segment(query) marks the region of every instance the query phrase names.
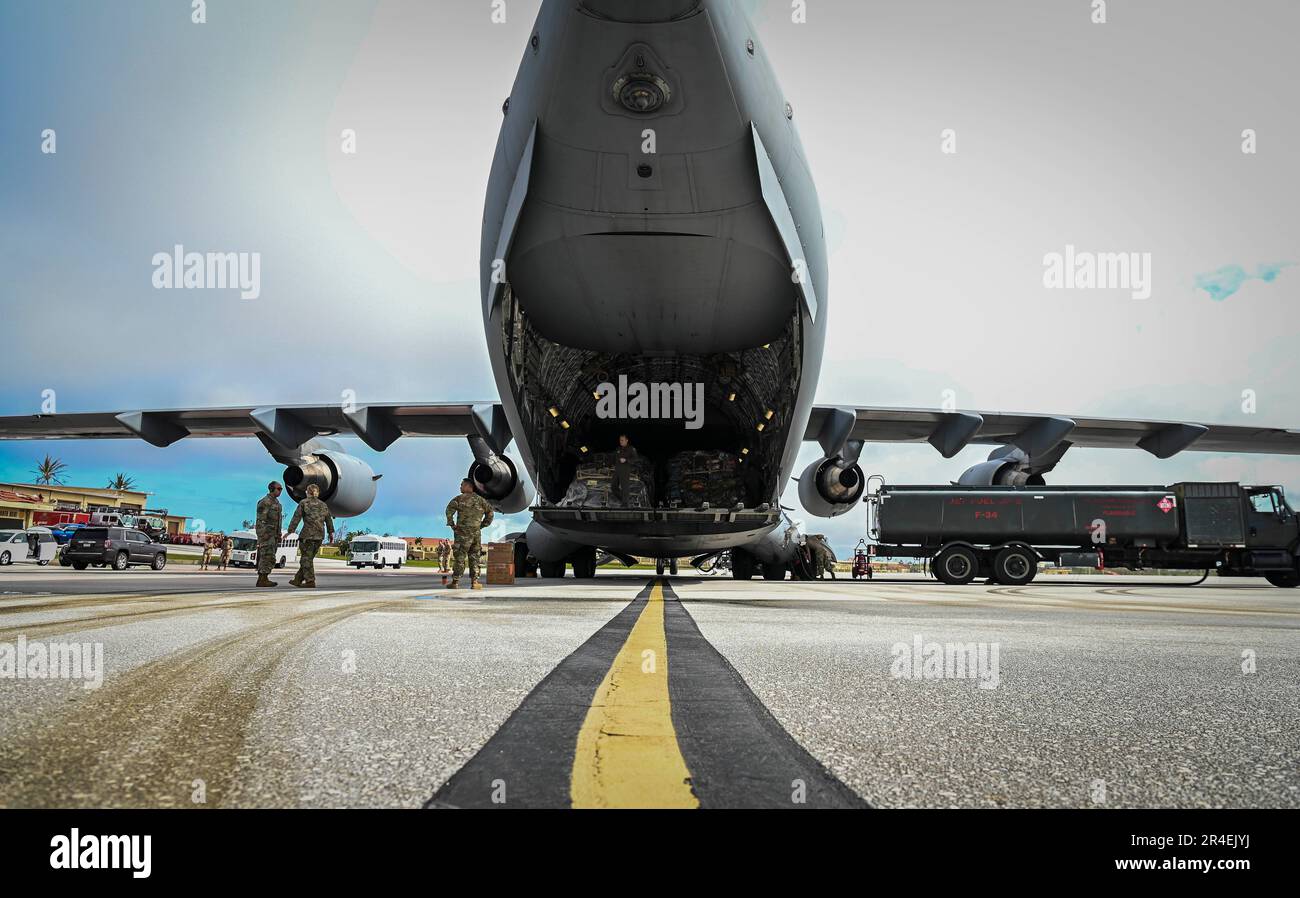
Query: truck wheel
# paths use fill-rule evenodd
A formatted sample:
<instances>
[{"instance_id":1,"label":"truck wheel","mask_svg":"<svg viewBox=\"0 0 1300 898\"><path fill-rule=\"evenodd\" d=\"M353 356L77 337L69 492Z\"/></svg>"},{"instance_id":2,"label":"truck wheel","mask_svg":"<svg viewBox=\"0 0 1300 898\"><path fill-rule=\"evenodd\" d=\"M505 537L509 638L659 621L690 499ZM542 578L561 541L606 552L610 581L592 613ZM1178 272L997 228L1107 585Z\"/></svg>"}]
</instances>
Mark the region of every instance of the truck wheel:
<instances>
[{"instance_id":1,"label":"truck wheel","mask_svg":"<svg viewBox=\"0 0 1300 898\"><path fill-rule=\"evenodd\" d=\"M934 560L934 574L941 582L951 585L963 585L972 581L978 573L978 561L973 551L963 546L955 546L941 552Z\"/></svg>"},{"instance_id":2,"label":"truck wheel","mask_svg":"<svg viewBox=\"0 0 1300 898\"><path fill-rule=\"evenodd\" d=\"M762 566L762 574L765 580L782 581L786 579L787 570L785 565L771 564L764 563Z\"/></svg>"},{"instance_id":3,"label":"truck wheel","mask_svg":"<svg viewBox=\"0 0 1300 898\"><path fill-rule=\"evenodd\" d=\"M112 566L115 571L123 571L127 569L129 565L129 556L127 552L123 551L116 554L113 560Z\"/></svg>"},{"instance_id":4,"label":"truck wheel","mask_svg":"<svg viewBox=\"0 0 1300 898\"><path fill-rule=\"evenodd\" d=\"M1033 580L1037 572L1037 559L1028 549L1013 546L1001 550L994 559L993 568L994 579L1005 585L1025 585Z\"/></svg>"},{"instance_id":5,"label":"truck wheel","mask_svg":"<svg viewBox=\"0 0 1300 898\"><path fill-rule=\"evenodd\" d=\"M87 569L88 563L84 561L75 561L71 562L71 566L76 570L82 571Z\"/></svg>"},{"instance_id":6,"label":"truck wheel","mask_svg":"<svg viewBox=\"0 0 1300 898\"><path fill-rule=\"evenodd\" d=\"M166 564L166 557L165 553L160 553L154 556L151 566L153 570L158 571L163 570Z\"/></svg>"},{"instance_id":7,"label":"truck wheel","mask_svg":"<svg viewBox=\"0 0 1300 898\"><path fill-rule=\"evenodd\" d=\"M1284 588L1294 588L1300 585L1300 573L1293 571L1282 571L1278 572L1269 572L1265 574L1266 580L1275 587Z\"/></svg>"}]
</instances>

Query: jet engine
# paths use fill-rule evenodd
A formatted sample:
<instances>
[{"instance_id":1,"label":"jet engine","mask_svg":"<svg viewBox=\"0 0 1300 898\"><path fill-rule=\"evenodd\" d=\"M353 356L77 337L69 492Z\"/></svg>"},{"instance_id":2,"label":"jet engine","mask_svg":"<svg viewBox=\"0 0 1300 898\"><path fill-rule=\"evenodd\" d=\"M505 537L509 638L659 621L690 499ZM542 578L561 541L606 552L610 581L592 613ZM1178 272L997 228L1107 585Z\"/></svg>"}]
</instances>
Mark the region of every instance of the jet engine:
<instances>
[{"instance_id":1,"label":"jet engine","mask_svg":"<svg viewBox=\"0 0 1300 898\"><path fill-rule=\"evenodd\" d=\"M283 475L283 481L290 496L299 503L305 497L307 486L314 484L320 488L320 497L329 507L332 514L338 517L351 517L362 514L370 508L376 496L376 482L381 475L376 475L368 464L341 451L321 449L305 456L300 463L287 465Z\"/></svg>"},{"instance_id":2,"label":"jet engine","mask_svg":"<svg viewBox=\"0 0 1300 898\"><path fill-rule=\"evenodd\" d=\"M977 464L967 469L958 480L958 484L964 486L1040 486L1045 484L1043 474L1053 469L1070 444L1063 443L1039 458L1032 458L1023 450L1013 446L1005 446L994 450L986 461Z\"/></svg>"},{"instance_id":3,"label":"jet engine","mask_svg":"<svg viewBox=\"0 0 1300 898\"><path fill-rule=\"evenodd\" d=\"M470 443L476 459L471 463L467 476L474 486L475 491L485 498L497 509L508 514L518 513L528 508L532 501L531 491L519 476L515 464L508 456L491 451L481 439L471 438Z\"/></svg>"},{"instance_id":4,"label":"jet engine","mask_svg":"<svg viewBox=\"0 0 1300 898\"><path fill-rule=\"evenodd\" d=\"M1044 482L1041 475L1031 475L1023 462L1001 458L979 463L967 469L960 477L958 483L964 486L1013 486L1040 485Z\"/></svg>"},{"instance_id":5,"label":"jet engine","mask_svg":"<svg viewBox=\"0 0 1300 898\"><path fill-rule=\"evenodd\" d=\"M798 480L798 490L801 504L809 513L819 517L835 517L848 511L862 499L865 486L865 478L859 464L837 457L823 457L808 466Z\"/></svg>"}]
</instances>

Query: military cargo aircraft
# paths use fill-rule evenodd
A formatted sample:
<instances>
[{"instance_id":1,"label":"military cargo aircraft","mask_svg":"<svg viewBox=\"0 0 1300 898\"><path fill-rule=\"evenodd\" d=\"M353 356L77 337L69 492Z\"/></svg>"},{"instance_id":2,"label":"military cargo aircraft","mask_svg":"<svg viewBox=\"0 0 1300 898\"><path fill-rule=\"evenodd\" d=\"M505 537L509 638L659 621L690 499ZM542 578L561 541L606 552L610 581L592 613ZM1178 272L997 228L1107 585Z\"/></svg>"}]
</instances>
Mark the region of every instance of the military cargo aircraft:
<instances>
[{"instance_id":1,"label":"military cargo aircraft","mask_svg":"<svg viewBox=\"0 0 1300 898\"><path fill-rule=\"evenodd\" d=\"M1185 450L1297 454L1300 438L1294 430L1162 421L813 403L831 311L824 230L813 177L796 129L796 116L748 19L734 0L544 0L507 102L486 193L480 258L482 318L499 398L461 402L277 405L0 417L0 439L141 438L158 447L189 437L256 437L285 468L284 482L297 501L314 482L336 515L359 515L372 504L378 479L366 463L346 453L334 437L354 435L379 452L401 437L466 438L475 488L502 511L533 513L522 549L541 561L543 574L594 576L597 550L662 558L731 550L735 576L783 576L793 552L778 501L804 441L816 441L823 454L798 475L800 502L814 516L835 517L862 502L866 482L857 459L865 441L927 442L949 459L970 443L993 446L990 458L959 476L967 484L1039 483L1069 447L1139 447L1163 460ZM613 448L621 432L632 437L648 488L646 501L592 504L571 492L589 471L588 459ZM646 415L647 393L666 399L703 394L692 428L676 414ZM682 455L712 458L711 467L682 468ZM682 471L691 482L685 493L666 482ZM610 404L610 389L641 389ZM514 441L525 472L505 453ZM726 478L726 489L712 491L709 478Z\"/></svg>"}]
</instances>

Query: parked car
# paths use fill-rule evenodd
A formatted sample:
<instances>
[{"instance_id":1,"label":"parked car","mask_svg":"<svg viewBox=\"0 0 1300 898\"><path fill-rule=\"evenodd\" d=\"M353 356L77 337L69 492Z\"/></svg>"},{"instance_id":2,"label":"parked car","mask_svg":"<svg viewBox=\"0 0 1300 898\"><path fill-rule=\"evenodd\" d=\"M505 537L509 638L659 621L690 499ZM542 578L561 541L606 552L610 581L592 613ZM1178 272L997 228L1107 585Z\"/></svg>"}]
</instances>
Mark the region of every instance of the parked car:
<instances>
[{"instance_id":1,"label":"parked car","mask_svg":"<svg viewBox=\"0 0 1300 898\"><path fill-rule=\"evenodd\" d=\"M90 526L79 529L62 552L61 563L82 571L90 565L98 567L111 567L116 570L124 570L133 565L147 565L156 570L162 570L167 562L166 546L153 541L143 532L134 528Z\"/></svg>"},{"instance_id":2,"label":"parked car","mask_svg":"<svg viewBox=\"0 0 1300 898\"><path fill-rule=\"evenodd\" d=\"M18 563L31 563L46 567L56 556L58 547L49 529L42 527L36 527L26 530L8 530L0 531L0 567Z\"/></svg>"},{"instance_id":3,"label":"parked car","mask_svg":"<svg viewBox=\"0 0 1300 898\"><path fill-rule=\"evenodd\" d=\"M59 545L66 545L78 530L87 526L85 523L77 522L66 523L50 528L51 533Z\"/></svg>"}]
</instances>

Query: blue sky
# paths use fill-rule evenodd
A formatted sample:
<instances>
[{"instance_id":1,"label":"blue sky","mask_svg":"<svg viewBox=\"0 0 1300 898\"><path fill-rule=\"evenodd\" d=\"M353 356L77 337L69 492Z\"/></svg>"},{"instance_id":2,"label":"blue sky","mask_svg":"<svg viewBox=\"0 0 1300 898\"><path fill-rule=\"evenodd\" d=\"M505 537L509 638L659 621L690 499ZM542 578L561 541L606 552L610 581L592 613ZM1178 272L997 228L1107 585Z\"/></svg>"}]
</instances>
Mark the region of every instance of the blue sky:
<instances>
[{"instance_id":1,"label":"blue sky","mask_svg":"<svg viewBox=\"0 0 1300 898\"><path fill-rule=\"evenodd\" d=\"M1202 420L1219 423L1300 427L1300 267L1258 268L1300 259L1300 182L1292 171L1300 140L1293 104L1300 68L1288 38L1300 25L1295 4L1259 3L1225 16L1219 3L1151 1L1095 27L1069 3L812 4L807 25L791 25L786 2L753 2L755 25L793 106L821 197L830 247L829 337L818 396L823 403L937 406L948 389L965 408ZM62 411L339 401L452 401L495 396L478 312L477 257L483 194L504 100L530 31L537 3L512 0L506 24L491 25L486 2L209 2L207 24L191 24L188 3L12 0L0 7L0 183L1 414L33 413L51 388ZM69 464L69 482L97 487L124 470L168 508L226 529L249 517L266 481L281 471L255 441L187 440L162 451L134 441L2 443L0 478L23 481L46 450ZM360 521L382 532L440 535L443 509L469 462L461 440L402 440L380 456L351 439L344 444L384 474L377 503ZM1300 493L1300 464L1290 458L1187 455L1162 463L1138 451L1070 451L1053 482L1169 482L1200 477L1283 483ZM1139 303L1124 291L1062 292L1042 288L1042 257L1064 248L1153 253L1153 296ZM151 257L179 243L192 250L260 252L263 295L247 301L228 291L154 291ZM988 453L977 448L945 461L927 447L869 446L863 464L897 482L947 481ZM810 520L842 553L856 542L865 522L858 510L829 522ZM1240 153L1242 128L1259 131L1259 154ZM357 131L358 154L340 153L341 129ZM938 152L944 128L957 131L958 154ZM40 153L42 129L56 129L58 153ZM855 106L828 85L859 85ZM1258 396L1253 415L1240 404L1245 389Z\"/></svg>"}]
</instances>

